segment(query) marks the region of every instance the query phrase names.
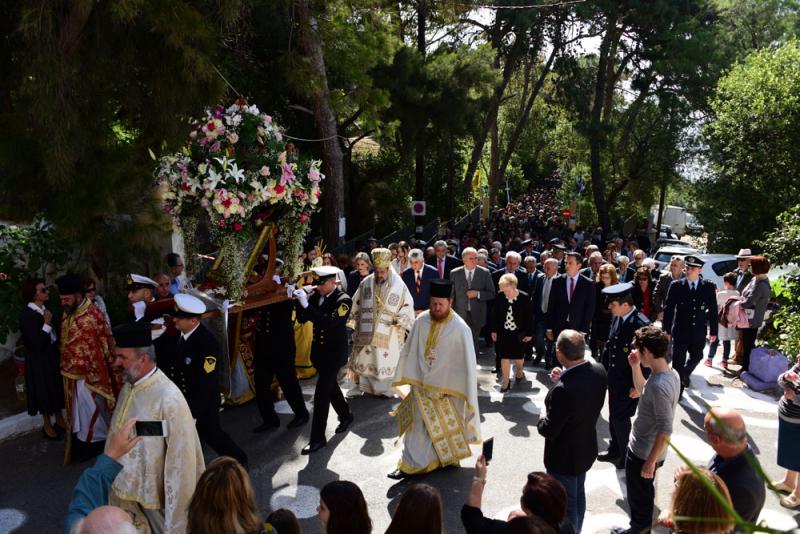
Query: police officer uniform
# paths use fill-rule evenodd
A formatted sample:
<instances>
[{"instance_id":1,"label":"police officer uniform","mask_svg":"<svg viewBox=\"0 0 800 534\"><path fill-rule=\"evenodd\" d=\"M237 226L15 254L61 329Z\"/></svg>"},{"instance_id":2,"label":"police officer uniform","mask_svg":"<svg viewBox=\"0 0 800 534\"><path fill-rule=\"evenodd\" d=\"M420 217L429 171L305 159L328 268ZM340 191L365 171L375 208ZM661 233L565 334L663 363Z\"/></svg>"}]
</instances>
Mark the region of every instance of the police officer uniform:
<instances>
[{"instance_id":1,"label":"police officer uniform","mask_svg":"<svg viewBox=\"0 0 800 534\"><path fill-rule=\"evenodd\" d=\"M314 397L314 404L310 442L302 451L302 455L313 453L326 445L325 432L330 405L336 410L340 423L334 432L344 432L354 418L338 384L338 371L348 360L348 345L346 325L352 305L352 299L337 286L331 293L323 296L317 291L308 296L304 289L298 289L293 292L296 301L297 320L302 323L309 321L313 322L313 338L311 352L311 360L318 373ZM325 266L312 269L320 284L335 276L338 270L334 267Z\"/></svg>"},{"instance_id":2,"label":"police officer uniform","mask_svg":"<svg viewBox=\"0 0 800 534\"><path fill-rule=\"evenodd\" d=\"M625 455L631 430L631 419L635 413L638 403L638 398L630 399L630 392L634 385L628 356L633 349L632 342L636 330L651 323L649 319L633 306L628 315L623 317L615 316L612 320L608 339L601 356L601 361L607 372L608 378L609 412L609 423L610 439L608 451L597 458L603 461L613 462L618 469L623 469ZM631 283L621 283L602 289L606 305L615 300L630 299L632 287Z\"/></svg>"},{"instance_id":3,"label":"police officer uniform","mask_svg":"<svg viewBox=\"0 0 800 534\"><path fill-rule=\"evenodd\" d=\"M682 389L689 386L691 373L703 357L707 332L712 336L716 336L718 332L718 311L716 299L716 285L700 277L693 283L687 277L672 282L668 289L663 315L663 329L672 336L673 356L672 367L680 374ZM695 256L685 256L685 266L702 268L704 262ZM690 358L687 362L687 351Z\"/></svg>"},{"instance_id":4,"label":"police officer uniform","mask_svg":"<svg viewBox=\"0 0 800 534\"><path fill-rule=\"evenodd\" d=\"M294 419L286 426L293 428L301 426L309 420L309 416L295 370L296 349L292 316L294 305L291 300L285 300L265 307L260 310L255 332L254 375L256 400L263 423L254 429L254 432L261 432L280 426L280 421L274 407L271 388L273 378L276 378L288 403L295 414Z\"/></svg>"},{"instance_id":5,"label":"police officer uniform","mask_svg":"<svg viewBox=\"0 0 800 534\"><path fill-rule=\"evenodd\" d=\"M247 455L220 426L219 416L220 394L217 360L220 356L219 344L213 333L203 323L198 323L194 330L181 334L177 342L175 367L171 378L184 394L193 416L196 420L196 426L199 438L217 452L220 456L224 455L233 457L246 467L248 462ZM187 294L177 294L175 298L175 305L171 314L176 318L199 318L206 310L205 304L198 298Z\"/></svg>"}]
</instances>

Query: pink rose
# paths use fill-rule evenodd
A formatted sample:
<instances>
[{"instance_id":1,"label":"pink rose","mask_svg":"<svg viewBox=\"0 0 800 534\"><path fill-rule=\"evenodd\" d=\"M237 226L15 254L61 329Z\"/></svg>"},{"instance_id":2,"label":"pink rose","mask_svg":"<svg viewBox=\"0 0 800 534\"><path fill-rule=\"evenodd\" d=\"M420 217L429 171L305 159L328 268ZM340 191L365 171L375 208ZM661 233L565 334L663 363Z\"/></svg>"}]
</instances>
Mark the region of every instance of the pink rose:
<instances>
[{"instance_id":1,"label":"pink rose","mask_svg":"<svg viewBox=\"0 0 800 534\"><path fill-rule=\"evenodd\" d=\"M237 222L236 221L233 225L233 229L235 232L239 232L243 229L243 225L241 223Z\"/></svg>"},{"instance_id":2,"label":"pink rose","mask_svg":"<svg viewBox=\"0 0 800 534\"><path fill-rule=\"evenodd\" d=\"M225 228L226 224L226 222L224 219L220 219L218 222L218 226L221 228Z\"/></svg>"},{"instance_id":3,"label":"pink rose","mask_svg":"<svg viewBox=\"0 0 800 534\"><path fill-rule=\"evenodd\" d=\"M264 167L263 165L259 171L259 174L266 177L270 175L270 171L268 167L265 164Z\"/></svg>"},{"instance_id":4,"label":"pink rose","mask_svg":"<svg viewBox=\"0 0 800 534\"><path fill-rule=\"evenodd\" d=\"M276 194L280 195L281 194L285 191L285 186L281 185L277 185L276 184L275 189Z\"/></svg>"},{"instance_id":5,"label":"pink rose","mask_svg":"<svg viewBox=\"0 0 800 534\"><path fill-rule=\"evenodd\" d=\"M165 213L170 213L172 210L173 209L171 205L167 204L164 204L163 209Z\"/></svg>"},{"instance_id":6,"label":"pink rose","mask_svg":"<svg viewBox=\"0 0 800 534\"><path fill-rule=\"evenodd\" d=\"M308 214L304 213L302 214L301 214L299 218L299 222L305 224L309 219L309 218Z\"/></svg>"}]
</instances>

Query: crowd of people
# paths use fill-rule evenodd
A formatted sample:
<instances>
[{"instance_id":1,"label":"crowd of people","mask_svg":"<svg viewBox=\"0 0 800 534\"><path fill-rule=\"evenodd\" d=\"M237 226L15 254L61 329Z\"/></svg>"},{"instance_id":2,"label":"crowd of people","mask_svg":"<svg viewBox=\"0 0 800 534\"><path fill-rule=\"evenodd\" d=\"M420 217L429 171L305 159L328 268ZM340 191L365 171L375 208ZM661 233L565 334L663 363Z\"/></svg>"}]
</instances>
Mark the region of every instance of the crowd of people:
<instances>
[{"instance_id":1,"label":"crowd of people","mask_svg":"<svg viewBox=\"0 0 800 534\"><path fill-rule=\"evenodd\" d=\"M701 258L674 256L663 273L649 257L646 234L631 240L565 225L550 188L519 198L481 223L428 243L412 240L380 246L373 238L354 257L336 257L312 247L305 254L314 284L284 280L287 298L255 313L255 396L262 422L253 432L266 432L281 425L273 405L272 383L275 378L294 413L289 429L311 424L309 440L301 454L313 454L327 446L327 423L330 406L339 418L334 433L346 433L356 416L346 399L356 396L401 398L395 413L402 441L401 459L389 477L400 480L456 465L473 454L470 445L481 443L481 418L478 407L478 360L493 353L500 394L525 381L525 361L548 372L553 385L536 428L544 440L544 471L528 474L519 507L505 522L484 518L480 504L490 462L481 455L461 517L466 532L581 532L586 506L584 479L597 459L624 471L631 522L619 532L646 532L654 524L654 474L664 462L677 404L701 360L712 366L720 341L723 347L721 367L746 369L769 297L768 259L740 250L738 271L725 275L723 292L701 276ZM56 280L64 317L57 321L46 307L48 287L42 278L25 283L26 307L19 318L26 352L26 382L29 414L42 416L44 439L67 439L65 461L84 461L103 452L77 484L66 526L76 532L300 532L299 524L288 510L275 510L265 518L258 510L247 472L248 456L222 428L219 417L222 352L214 334L202 321L208 306L192 291L179 254L166 257L167 274L128 276L129 319L113 328L93 279L67 274ZM715 454L706 469L678 471L671 507L657 521L680 532L731 532L738 521L756 521L766 493L740 413L717 408L706 414L705 431ZM794 445L800 437L797 367L780 376L784 395L779 406L778 464L788 470L784 480L770 485L788 494L780 502L788 508L800 508L800 455ZM368 507L357 484L340 480L322 487L318 512L327 532L372 532ZM416 483L404 493L387 532L442 532L442 504L436 488ZM317 373L312 414L306 408L294 367L302 324L312 330L308 356ZM611 439L606 451L598 454L597 423L607 401ZM209 445L220 456L206 466L201 444ZM739 319L730 325L718 312L729 307ZM710 482L728 502L721 503L707 489ZM685 517L713 517L719 522L691 522Z\"/></svg>"}]
</instances>

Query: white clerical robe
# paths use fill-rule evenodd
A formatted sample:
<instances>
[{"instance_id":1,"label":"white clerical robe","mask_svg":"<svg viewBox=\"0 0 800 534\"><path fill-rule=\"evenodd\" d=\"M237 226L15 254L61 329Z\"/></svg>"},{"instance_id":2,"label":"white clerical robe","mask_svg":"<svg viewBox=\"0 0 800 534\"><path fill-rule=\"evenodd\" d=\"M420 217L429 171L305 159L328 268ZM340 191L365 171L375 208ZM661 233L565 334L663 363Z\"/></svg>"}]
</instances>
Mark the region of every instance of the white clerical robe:
<instances>
[{"instance_id":1,"label":"white clerical robe","mask_svg":"<svg viewBox=\"0 0 800 534\"><path fill-rule=\"evenodd\" d=\"M398 468L408 474L426 473L440 467L459 464L459 460L471 456L470 444L481 444L477 391L476 360L470 327L451 310L448 318L441 322L432 321L428 310L417 317L400 358L395 385L411 385L411 392L401 403L396 412L400 434L403 438L403 452Z\"/></svg>"},{"instance_id":2,"label":"white clerical robe","mask_svg":"<svg viewBox=\"0 0 800 534\"><path fill-rule=\"evenodd\" d=\"M122 388L111 423L112 430L116 430L132 417L140 421L166 421L168 437L145 437L127 454L119 459L124 468L115 479L110 496L110 504L119 506L133 515L134 524L140 532L186 533L188 506L198 480L205 468L202 450L190 410L181 390L158 369L152 374L133 385L127 384Z\"/></svg>"},{"instance_id":3,"label":"white clerical robe","mask_svg":"<svg viewBox=\"0 0 800 534\"><path fill-rule=\"evenodd\" d=\"M401 277L389 270L387 274L387 280L381 284L376 283L374 274L367 276L361 283L353 298L349 324L354 330L354 345L349 364L349 368L358 375L359 390L374 395L393 396L392 385L396 372L397 364L407 334L415 320L412 296Z\"/></svg>"}]
</instances>

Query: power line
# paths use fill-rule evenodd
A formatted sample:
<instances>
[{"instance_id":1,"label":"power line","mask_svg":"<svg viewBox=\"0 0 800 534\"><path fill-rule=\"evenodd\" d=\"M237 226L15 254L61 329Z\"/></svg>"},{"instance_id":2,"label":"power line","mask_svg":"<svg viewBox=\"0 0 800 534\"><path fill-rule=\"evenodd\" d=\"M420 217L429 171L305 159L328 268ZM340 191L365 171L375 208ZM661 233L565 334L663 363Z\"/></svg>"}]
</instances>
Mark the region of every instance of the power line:
<instances>
[{"instance_id":1,"label":"power line","mask_svg":"<svg viewBox=\"0 0 800 534\"><path fill-rule=\"evenodd\" d=\"M461 4L465 7L473 7L476 9L511 10L520 9L533 9L564 6L569 5L583 3L587 0L565 0L567 1L553 3L543 4L519 5L473 5Z\"/></svg>"}]
</instances>

